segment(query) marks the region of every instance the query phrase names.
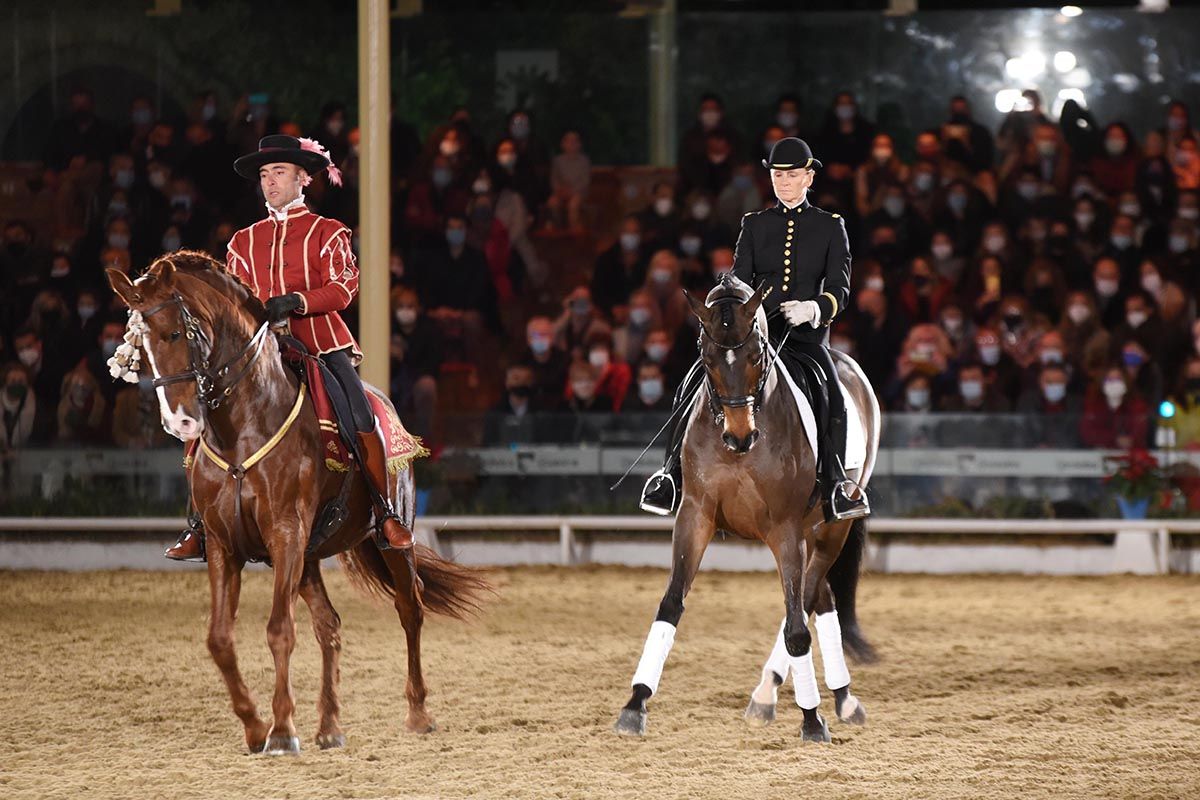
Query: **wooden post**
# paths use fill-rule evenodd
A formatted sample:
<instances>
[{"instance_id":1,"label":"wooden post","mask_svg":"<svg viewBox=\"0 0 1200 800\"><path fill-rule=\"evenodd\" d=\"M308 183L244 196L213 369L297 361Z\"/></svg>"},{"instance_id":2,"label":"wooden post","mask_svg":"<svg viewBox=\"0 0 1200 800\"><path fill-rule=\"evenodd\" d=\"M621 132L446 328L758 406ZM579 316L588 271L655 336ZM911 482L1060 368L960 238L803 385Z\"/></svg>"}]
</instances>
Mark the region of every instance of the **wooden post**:
<instances>
[{"instance_id":1,"label":"wooden post","mask_svg":"<svg viewBox=\"0 0 1200 800\"><path fill-rule=\"evenodd\" d=\"M365 357L360 369L363 379L387 393L390 382L389 369L390 330L389 321L389 285L391 172L389 147L391 102L390 89L389 3L385 0L358 0L358 68L360 147L360 234L358 266L360 270L359 301L359 338Z\"/></svg>"}]
</instances>

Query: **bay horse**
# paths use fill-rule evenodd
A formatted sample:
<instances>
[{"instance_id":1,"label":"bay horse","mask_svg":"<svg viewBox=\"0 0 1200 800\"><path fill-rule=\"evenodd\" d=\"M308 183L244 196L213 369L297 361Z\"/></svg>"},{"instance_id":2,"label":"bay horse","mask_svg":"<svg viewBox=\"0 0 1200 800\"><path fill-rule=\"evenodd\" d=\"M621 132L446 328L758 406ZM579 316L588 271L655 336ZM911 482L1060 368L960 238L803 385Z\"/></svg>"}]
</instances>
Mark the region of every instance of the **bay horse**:
<instances>
[{"instance_id":1,"label":"bay horse","mask_svg":"<svg viewBox=\"0 0 1200 800\"><path fill-rule=\"evenodd\" d=\"M183 441L202 440L188 474L191 497L206 530L211 609L207 646L225 681L251 753L298 754L289 663L296 639L294 612L297 594L308 604L322 660L316 744L323 749L345 746L345 737L339 723L340 618L329 600L320 570L320 559L337 554L352 581L367 591L392 598L407 637L406 727L410 732L427 733L436 727L425 707L426 691L420 660L421 632L425 611L461 618L478 609L479 599L491 587L478 572L444 559L422 544L406 550L379 550L372 535L372 507L360 472L353 476L346 502L347 516L338 530L310 551L310 538L319 508L338 494L343 476L325 467L319 424L310 397L295 372L283 365L276 336L270 335L264 306L246 286L205 253L180 251L162 256L136 281L114 268L106 271L112 289L141 320L140 361L151 368L165 428ZM233 637L243 569L248 560L268 561L274 570L274 590L266 635L276 668L271 723L260 718L252 695L239 670ZM402 523L411 531L415 510L412 465L389 476L389 494Z\"/></svg>"},{"instance_id":2,"label":"bay horse","mask_svg":"<svg viewBox=\"0 0 1200 800\"><path fill-rule=\"evenodd\" d=\"M768 724L774 721L779 686L793 673L797 703L803 711L802 740L830 742L828 727L818 711L820 697L814 672L808 616L814 610L827 687L834 693L836 714L844 723L865 724L865 707L851 694L836 603L845 602L847 643L866 661L874 654L859 630L852 609L866 533L865 519L825 522L816 487L817 457L806 434L801 414L768 339L762 288L754 292L738 278L728 275L709 294L704 304L687 297L700 322L699 347L706 379L690 406L682 453L683 494L674 525L670 577L632 680L632 694L614 726L619 734L644 736L647 718L646 702L655 694L689 590L706 548L718 529L765 543L773 554L782 583L786 615L744 715L751 723ZM856 408L866 437L863 465L846 472L864 491L874 466L879 439L880 411L869 381L851 358L834 350L833 355L844 389Z\"/></svg>"}]
</instances>

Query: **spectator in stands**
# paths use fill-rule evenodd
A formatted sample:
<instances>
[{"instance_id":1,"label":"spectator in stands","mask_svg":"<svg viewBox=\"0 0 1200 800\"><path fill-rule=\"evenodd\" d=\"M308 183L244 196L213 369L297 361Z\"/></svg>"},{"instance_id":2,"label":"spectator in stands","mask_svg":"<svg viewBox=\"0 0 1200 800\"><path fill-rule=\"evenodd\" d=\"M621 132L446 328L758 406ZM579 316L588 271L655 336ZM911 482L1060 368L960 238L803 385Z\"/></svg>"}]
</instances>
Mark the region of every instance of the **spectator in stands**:
<instances>
[{"instance_id":1,"label":"spectator in stands","mask_svg":"<svg viewBox=\"0 0 1200 800\"><path fill-rule=\"evenodd\" d=\"M905 336L907 325L899 316L891 311L882 290L874 288L863 288L852 294L856 312L851 335L858 348L859 362L868 378L877 391L886 386L893 372L899 352L899 347Z\"/></svg>"},{"instance_id":2,"label":"spectator in stands","mask_svg":"<svg viewBox=\"0 0 1200 800\"><path fill-rule=\"evenodd\" d=\"M169 440L162 426L160 406L150 378L143 378L134 386L126 385L117 392L112 420L112 440L117 447L138 450L162 447L168 444Z\"/></svg>"},{"instance_id":3,"label":"spectator in stands","mask_svg":"<svg viewBox=\"0 0 1200 800\"><path fill-rule=\"evenodd\" d=\"M24 327L16 332L13 338L13 346L19 360L26 370L26 379L31 387L39 405L49 414L53 414L59 403L62 379L66 371L66 366L44 350L43 340L37 330L31 327Z\"/></svg>"},{"instance_id":4,"label":"spectator in stands","mask_svg":"<svg viewBox=\"0 0 1200 800\"><path fill-rule=\"evenodd\" d=\"M739 229L742 217L747 213L760 210L764 207L767 198L771 196L770 186L762 187L756 181L763 170L755 168L755 164L745 163L734 166L729 184L724 187L717 197L717 219L722 225L731 230Z\"/></svg>"},{"instance_id":5,"label":"spectator in stands","mask_svg":"<svg viewBox=\"0 0 1200 800\"><path fill-rule=\"evenodd\" d=\"M855 175L855 205L859 215L865 217L882 205L884 187L892 185L902 185L908 182L909 169L896 154L892 137L886 133L879 133L873 139L870 158L857 167Z\"/></svg>"},{"instance_id":6,"label":"spectator in stands","mask_svg":"<svg viewBox=\"0 0 1200 800\"><path fill-rule=\"evenodd\" d=\"M944 305L951 300L952 284L935 272L930 260L923 256L916 256L911 261L907 279L900 285L898 300L905 316L914 323L931 322L937 320Z\"/></svg>"},{"instance_id":7,"label":"spectator in stands","mask_svg":"<svg viewBox=\"0 0 1200 800\"><path fill-rule=\"evenodd\" d=\"M985 380L989 386L994 387L999 394L1011 402L1017 397L1020 389L1022 373L1021 368L1003 348L1000 334L992 327L982 326L977 329L975 336L975 355L983 368Z\"/></svg>"},{"instance_id":8,"label":"spectator in stands","mask_svg":"<svg viewBox=\"0 0 1200 800\"><path fill-rule=\"evenodd\" d=\"M447 219L443 247L426 254L419 269L421 292L428 316L438 324L444 341L451 342L461 349L466 359L478 365L481 336L485 325L495 331L498 326L498 311L486 261L481 251L466 245L466 218L451 214Z\"/></svg>"},{"instance_id":9,"label":"spectator in stands","mask_svg":"<svg viewBox=\"0 0 1200 800\"><path fill-rule=\"evenodd\" d=\"M698 107L696 120L683 135L678 152L678 163L681 170L688 165L702 162L706 157L708 151L710 134L717 134L729 144L731 152L743 152L742 137L726 120L724 105L720 97L712 93L706 93L701 97Z\"/></svg>"},{"instance_id":10,"label":"spectator in stands","mask_svg":"<svg viewBox=\"0 0 1200 800\"><path fill-rule=\"evenodd\" d=\"M713 212L713 195L701 192L694 192L687 199L682 222L681 243L684 236L694 234L700 238L699 251L707 252L718 247L733 247L736 237L729 226L720 221Z\"/></svg>"},{"instance_id":11,"label":"spectator in stands","mask_svg":"<svg viewBox=\"0 0 1200 800\"><path fill-rule=\"evenodd\" d=\"M966 362L959 367L957 392L943 396L938 404L938 410L955 413L1004 413L1011 410L1011 406L1007 400L996 388L985 381L983 366L977 362Z\"/></svg>"},{"instance_id":12,"label":"spectator in stands","mask_svg":"<svg viewBox=\"0 0 1200 800\"><path fill-rule=\"evenodd\" d=\"M1157 408L1164 396L1166 384L1162 369L1147 349L1134 339L1127 339L1121 346L1118 356L1120 362L1124 367L1128 384L1137 390L1138 394L1153 408Z\"/></svg>"},{"instance_id":13,"label":"spectator in stands","mask_svg":"<svg viewBox=\"0 0 1200 800\"><path fill-rule=\"evenodd\" d=\"M816 141L815 152L820 153L824 165L824 172L831 182L849 184L853 177L855 169L869 159L876 131L874 124L862 115L853 92L842 91L835 96Z\"/></svg>"},{"instance_id":14,"label":"spectator in stands","mask_svg":"<svg viewBox=\"0 0 1200 800\"><path fill-rule=\"evenodd\" d=\"M993 168L994 160L994 142L991 134L987 129L972 118L969 101L963 95L955 95L950 101L948 121L941 127L941 138L944 143L945 157L960 164L969 172L973 174Z\"/></svg>"},{"instance_id":15,"label":"spectator in stands","mask_svg":"<svg viewBox=\"0 0 1200 800\"><path fill-rule=\"evenodd\" d=\"M734 145L728 135L719 131L710 131L705 138L705 149L702 157L690 159L682 163L679 171L681 191L685 194L696 191L716 196L731 182L734 163Z\"/></svg>"},{"instance_id":16,"label":"spectator in stands","mask_svg":"<svg viewBox=\"0 0 1200 800\"><path fill-rule=\"evenodd\" d=\"M907 386L910 378L917 373L929 379L929 385L934 395L929 407L935 406L940 397L953 391L954 376L950 368L950 360L954 353L951 343L937 325L925 323L914 325L909 331L900 349L895 368L895 378L892 386L885 390L886 395L895 398L899 393L899 389Z\"/></svg>"},{"instance_id":17,"label":"spectator in stands","mask_svg":"<svg viewBox=\"0 0 1200 800\"><path fill-rule=\"evenodd\" d=\"M1125 368L1113 363L1104 372L1100 381L1092 383L1084 400L1083 413L1080 428L1080 438L1086 447L1114 449L1127 449L1133 447L1148 447L1149 415L1150 408L1143 397L1128 382Z\"/></svg>"},{"instance_id":18,"label":"spectator in stands","mask_svg":"<svg viewBox=\"0 0 1200 800\"><path fill-rule=\"evenodd\" d=\"M56 439L59 443L80 445L85 444L102 445L109 441L110 428L107 404L96 380L81 363L65 374L61 388L61 398L57 411Z\"/></svg>"},{"instance_id":19,"label":"spectator in stands","mask_svg":"<svg viewBox=\"0 0 1200 800\"><path fill-rule=\"evenodd\" d=\"M1050 327L1047 321L1032 315L1026 299L1020 295L1007 295L1002 302L998 313L990 324L1000 332L1002 344L1006 353L1024 370L1035 359L1035 347L1040 336Z\"/></svg>"},{"instance_id":20,"label":"spectator in stands","mask_svg":"<svg viewBox=\"0 0 1200 800\"><path fill-rule=\"evenodd\" d=\"M613 348L618 359L631 364L636 363L641 359L648 334L653 330L661 328L661 315L652 295L644 289L638 289L629 296L628 312L625 323L616 327L613 331Z\"/></svg>"},{"instance_id":21,"label":"spectator in stands","mask_svg":"<svg viewBox=\"0 0 1200 800\"><path fill-rule=\"evenodd\" d=\"M48 419L31 385L29 372L22 364L9 363L0 371L3 393L0 397L0 454L45 441L48 437Z\"/></svg>"},{"instance_id":22,"label":"spectator in stands","mask_svg":"<svg viewBox=\"0 0 1200 800\"><path fill-rule=\"evenodd\" d=\"M607 324L594 306L589 289L585 286L577 286L563 301L563 312L555 323L554 346L568 354L571 360L587 360L587 353L584 346L590 334L598 330L608 329Z\"/></svg>"},{"instance_id":23,"label":"spectator in stands","mask_svg":"<svg viewBox=\"0 0 1200 800\"><path fill-rule=\"evenodd\" d=\"M585 344L589 364L593 368L596 395L607 398L611 405L613 411L620 411L632 381L632 373L628 364L614 356L611 331L605 330L597 330L590 334Z\"/></svg>"},{"instance_id":24,"label":"spectator in stands","mask_svg":"<svg viewBox=\"0 0 1200 800\"><path fill-rule=\"evenodd\" d=\"M1092 304L1097 310L1101 324L1107 329L1111 330L1121 323L1125 311L1124 300L1121 294L1121 280L1120 267L1116 260L1109 257L1104 257L1097 260L1093 268L1093 284Z\"/></svg>"},{"instance_id":25,"label":"spectator in stands","mask_svg":"<svg viewBox=\"0 0 1200 800\"><path fill-rule=\"evenodd\" d=\"M434 430L434 414L437 404L437 379L442 361L441 348L437 325L423 314L419 297L413 289L397 286L391 292L391 302L394 322L391 327L391 381L389 395L397 411L411 432L430 441Z\"/></svg>"},{"instance_id":26,"label":"spectator in stands","mask_svg":"<svg viewBox=\"0 0 1200 800\"><path fill-rule=\"evenodd\" d=\"M1175 415L1160 420L1160 424L1175 431L1175 447L1195 450L1200 444L1200 356L1193 355L1186 360L1178 382L1171 394L1171 399L1175 406Z\"/></svg>"},{"instance_id":27,"label":"spectator in stands","mask_svg":"<svg viewBox=\"0 0 1200 800\"><path fill-rule=\"evenodd\" d=\"M1157 313L1156 305L1148 292L1139 288L1128 295L1125 300L1125 320L1113 330L1113 340L1120 343L1136 341L1146 353L1153 352L1166 374L1175 375L1189 345L1184 331L1168 329Z\"/></svg>"},{"instance_id":28,"label":"spectator in stands","mask_svg":"<svg viewBox=\"0 0 1200 800\"><path fill-rule=\"evenodd\" d=\"M3 246L0 250L0 287L3 291L0 307L4 309L1 319L7 318L10 325L23 315L37 290L43 274L47 271L50 259L50 252L36 242L34 228L22 220L11 220L3 226Z\"/></svg>"},{"instance_id":29,"label":"spectator in stands","mask_svg":"<svg viewBox=\"0 0 1200 800\"><path fill-rule=\"evenodd\" d=\"M511 249L507 230L495 213L492 196L486 193L474 195L467 205L467 245L483 253L489 270L489 278L497 299L502 304L510 303L514 295L510 273Z\"/></svg>"},{"instance_id":30,"label":"spectator in stands","mask_svg":"<svg viewBox=\"0 0 1200 800\"><path fill-rule=\"evenodd\" d=\"M914 372L904 381L902 389L891 410L905 413L927 413L933 410L933 399L930 379L926 374Z\"/></svg>"},{"instance_id":31,"label":"spectator in stands","mask_svg":"<svg viewBox=\"0 0 1200 800\"><path fill-rule=\"evenodd\" d=\"M551 195L548 201L550 221L554 227L578 233L584 232L583 209L591 179L591 160L583 150L581 134L578 130L570 129L563 134L560 142L561 152L554 157L551 168Z\"/></svg>"},{"instance_id":32,"label":"spectator in stands","mask_svg":"<svg viewBox=\"0 0 1200 800\"><path fill-rule=\"evenodd\" d=\"M448 220L451 216L465 217L469 194L465 186L455 182L454 175L449 159L439 153L432 158L427 169L415 180L409 192L404 216L409 241L420 248L436 248L440 237L444 234Z\"/></svg>"},{"instance_id":33,"label":"spectator in stands","mask_svg":"<svg viewBox=\"0 0 1200 800\"><path fill-rule=\"evenodd\" d=\"M681 216L677 207L675 187L667 181L659 181L653 186L651 203L638 214L644 246L653 247L672 247L677 240L681 221Z\"/></svg>"},{"instance_id":34,"label":"spectator in stands","mask_svg":"<svg viewBox=\"0 0 1200 800\"><path fill-rule=\"evenodd\" d=\"M545 409L539 403L534 371L528 364L512 364L505 372L504 394L488 415L484 440L485 444L498 444L533 441L535 437L533 415Z\"/></svg>"},{"instance_id":35,"label":"spectator in stands","mask_svg":"<svg viewBox=\"0 0 1200 800\"><path fill-rule=\"evenodd\" d=\"M643 361L637 368L636 382L631 385L623 406L625 413L636 413L669 412L671 407L671 398L667 395L664 375L660 365L651 361Z\"/></svg>"},{"instance_id":36,"label":"spectator in stands","mask_svg":"<svg viewBox=\"0 0 1200 800\"><path fill-rule=\"evenodd\" d=\"M565 395L566 408L575 413L610 413L614 410L611 396L599 394L597 390L597 369L586 361L576 360L571 363L568 372L568 382Z\"/></svg>"},{"instance_id":37,"label":"spectator in stands","mask_svg":"<svg viewBox=\"0 0 1200 800\"><path fill-rule=\"evenodd\" d=\"M974 336L974 327L969 321L961 306L956 301L950 300L941 307L939 314L938 324L950 342L953 350L952 362L957 363L962 361L968 357L973 348Z\"/></svg>"},{"instance_id":38,"label":"spectator in stands","mask_svg":"<svg viewBox=\"0 0 1200 800\"><path fill-rule=\"evenodd\" d=\"M535 406L548 411L558 410L562 404L563 388L566 384L569 358L565 351L554 344L555 335L554 324L547 316L534 316L527 322L526 329L527 348L519 362L529 367L533 376Z\"/></svg>"},{"instance_id":39,"label":"spectator in stands","mask_svg":"<svg viewBox=\"0 0 1200 800\"><path fill-rule=\"evenodd\" d=\"M734 264L735 254L732 247L720 246L712 249L709 253L709 271L711 278L710 286L720 280L721 275L731 272Z\"/></svg>"},{"instance_id":40,"label":"spectator in stands","mask_svg":"<svg viewBox=\"0 0 1200 800\"><path fill-rule=\"evenodd\" d=\"M662 328L653 328L647 335L643 351L644 360L659 365L663 372L668 392L673 393L694 361L689 351L682 347L676 347L674 334ZM638 357L630 360L636 362L643 360Z\"/></svg>"},{"instance_id":41,"label":"spectator in stands","mask_svg":"<svg viewBox=\"0 0 1200 800\"><path fill-rule=\"evenodd\" d=\"M80 168L87 162L105 163L117 146L115 134L111 127L95 114L94 96L88 87L78 86L71 90L69 98L69 114L55 122L47 138L44 159L46 165L52 169Z\"/></svg>"},{"instance_id":42,"label":"spectator in stands","mask_svg":"<svg viewBox=\"0 0 1200 800\"><path fill-rule=\"evenodd\" d=\"M534 213L541 208L549 192L548 178L546 165L532 156L530 150L523 148L513 137L500 140L495 149L492 170L496 183L503 188L509 188L521 195L527 209Z\"/></svg>"},{"instance_id":43,"label":"spectator in stands","mask_svg":"<svg viewBox=\"0 0 1200 800\"><path fill-rule=\"evenodd\" d=\"M682 290L679 260L671 250L664 249L656 252L651 257L645 282L643 287L653 298L666 328L671 331L680 330L687 322L691 314Z\"/></svg>"},{"instance_id":44,"label":"spectator in stands","mask_svg":"<svg viewBox=\"0 0 1200 800\"><path fill-rule=\"evenodd\" d=\"M594 267L590 290L592 298L598 307L610 315L614 308L625 304L632 291L644 284L646 275L647 253L643 246L643 240L639 216L629 215L623 219L617 241L598 257Z\"/></svg>"},{"instance_id":45,"label":"spectator in stands","mask_svg":"<svg viewBox=\"0 0 1200 800\"><path fill-rule=\"evenodd\" d=\"M1039 368L1035 385L1025 390L1018 401L1017 411L1029 415L1025 421L1031 440L1039 447L1071 448L1080 445L1077 433L1078 420L1083 408L1080 396L1069 389L1070 378L1063 364L1050 362Z\"/></svg>"},{"instance_id":46,"label":"spectator in stands","mask_svg":"<svg viewBox=\"0 0 1200 800\"><path fill-rule=\"evenodd\" d=\"M1136 143L1132 134L1125 122L1112 122L1105 128L1103 138L1103 152L1093 157L1088 165L1088 170L1095 180L1099 189L1111 196L1134 190L1139 160Z\"/></svg>"}]
</instances>

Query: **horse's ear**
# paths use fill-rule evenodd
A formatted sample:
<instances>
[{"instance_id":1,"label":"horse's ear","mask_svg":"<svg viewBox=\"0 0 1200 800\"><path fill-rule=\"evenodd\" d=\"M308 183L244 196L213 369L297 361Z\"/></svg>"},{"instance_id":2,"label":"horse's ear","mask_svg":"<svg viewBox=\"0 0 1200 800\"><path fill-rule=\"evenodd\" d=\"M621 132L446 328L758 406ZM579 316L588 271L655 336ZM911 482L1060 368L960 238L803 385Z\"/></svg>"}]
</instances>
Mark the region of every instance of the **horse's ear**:
<instances>
[{"instance_id":1,"label":"horse's ear","mask_svg":"<svg viewBox=\"0 0 1200 800\"><path fill-rule=\"evenodd\" d=\"M173 261L164 258L155 262L147 273L153 277L156 282L166 286L171 286L173 283L173 277L176 269Z\"/></svg>"},{"instance_id":2,"label":"horse's ear","mask_svg":"<svg viewBox=\"0 0 1200 800\"><path fill-rule=\"evenodd\" d=\"M761 306L764 299L764 289L762 284L747 301L744 306L750 317L754 317Z\"/></svg>"},{"instance_id":3,"label":"horse's ear","mask_svg":"<svg viewBox=\"0 0 1200 800\"><path fill-rule=\"evenodd\" d=\"M114 268L107 268L106 275L110 286L127 306L131 306L142 301L142 296L125 272Z\"/></svg>"},{"instance_id":4,"label":"horse's ear","mask_svg":"<svg viewBox=\"0 0 1200 800\"><path fill-rule=\"evenodd\" d=\"M707 319L708 315L708 310L704 303L696 299L685 289L681 289L692 311L697 317L703 321Z\"/></svg>"}]
</instances>

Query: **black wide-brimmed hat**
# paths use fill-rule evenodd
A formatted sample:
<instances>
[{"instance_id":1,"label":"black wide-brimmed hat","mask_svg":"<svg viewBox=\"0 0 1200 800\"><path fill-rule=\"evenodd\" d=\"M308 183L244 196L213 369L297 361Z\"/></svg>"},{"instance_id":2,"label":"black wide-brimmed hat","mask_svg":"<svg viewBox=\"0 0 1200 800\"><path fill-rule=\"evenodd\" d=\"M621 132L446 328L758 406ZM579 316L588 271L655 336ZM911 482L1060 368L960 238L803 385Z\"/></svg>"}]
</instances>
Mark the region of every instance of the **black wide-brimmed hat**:
<instances>
[{"instance_id":1,"label":"black wide-brimmed hat","mask_svg":"<svg viewBox=\"0 0 1200 800\"><path fill-rule=\"evenodd\" d=\"M331 160L326 150L313 139L301 139L288 135L267 135L260 139L258 151L238 158L234 163L234 170L242 177L257 181L259 169L264 165L271 163L292 163L301 167L314 176L331 165Z\"/></svg>"},{"instance_id":2,"label":"black wide-brimmed hat","mask_svg":"<svg viewBox=\"0 0 1200 800\"><path fill-rule=\"evenodd\" d=\"M796 137L786 137L776 142L772 148L768 159L762 161L763 166L769 169L798 169L802 168L823 167L822 163L814 157L808 143Z\"/></svg>"}]
</instances>

